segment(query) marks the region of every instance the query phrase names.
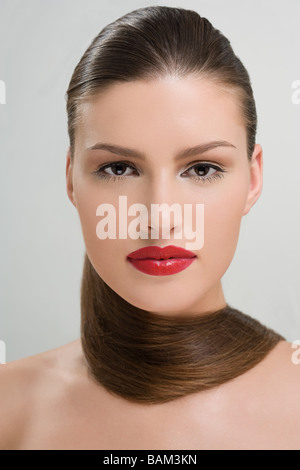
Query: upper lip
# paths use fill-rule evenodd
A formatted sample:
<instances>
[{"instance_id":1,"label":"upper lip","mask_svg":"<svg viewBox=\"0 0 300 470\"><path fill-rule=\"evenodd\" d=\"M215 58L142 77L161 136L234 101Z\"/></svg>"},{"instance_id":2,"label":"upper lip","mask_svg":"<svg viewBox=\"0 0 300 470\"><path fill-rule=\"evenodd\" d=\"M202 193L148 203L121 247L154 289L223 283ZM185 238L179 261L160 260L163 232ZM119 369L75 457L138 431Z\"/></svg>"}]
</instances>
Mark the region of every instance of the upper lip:
<instances>
[{"instance_id":1,"label":"upper lip","mask_svg":"<svg viewBox=\"0 0 300 470\"><path fill-rule=\"evenodd\" d=\"M197 256L194 253L183 248L171 245L165 247L153 246L144 247L129 254L128 257L134 259L146 259L148 258L160 260L160 259L177 258L192 258Z\"/></svg>"}]
</instances>

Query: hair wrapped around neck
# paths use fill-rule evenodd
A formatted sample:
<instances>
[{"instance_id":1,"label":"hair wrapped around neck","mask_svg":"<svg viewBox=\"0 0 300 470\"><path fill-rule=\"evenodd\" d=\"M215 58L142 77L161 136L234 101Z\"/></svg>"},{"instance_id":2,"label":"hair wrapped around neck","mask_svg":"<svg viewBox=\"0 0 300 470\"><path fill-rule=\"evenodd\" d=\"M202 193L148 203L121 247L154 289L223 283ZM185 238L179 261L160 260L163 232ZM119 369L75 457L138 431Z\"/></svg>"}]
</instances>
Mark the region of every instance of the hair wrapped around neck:
<instances>
[{"instance_id":1,"label":"hair wrapped around neck","mask_svg":"<svg viewBox=\"0 0 300 470\"><path fill-rule=\"evenodd\" d=\"M134 402L153 403L167 402L186 395L216 387L246 372L260 362L276 345L283 337L242 312L229 306L217 311L199 315L179 316L170 317L156 314L134 307L119 296L103 281L95 270L86 253L81 290L81 311L82 315L81 336L84 354L92 377L112 393Z\"/></svg>"}]
</instances>

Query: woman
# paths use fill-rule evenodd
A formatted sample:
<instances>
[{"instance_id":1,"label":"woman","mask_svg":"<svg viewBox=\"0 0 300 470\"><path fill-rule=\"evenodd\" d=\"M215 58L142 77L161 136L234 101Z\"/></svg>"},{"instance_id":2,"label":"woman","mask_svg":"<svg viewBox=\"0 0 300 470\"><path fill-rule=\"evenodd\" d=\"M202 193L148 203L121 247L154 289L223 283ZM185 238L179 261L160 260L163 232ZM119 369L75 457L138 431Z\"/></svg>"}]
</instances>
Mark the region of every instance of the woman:
<instances>
[{"instance_id":1,"label":"woman","mask_svg":"<svg viewBox=\"0 0 300 470\"><path fill-rule=\"evenodd\" d=\"M293 362L291 345L281 336L226 303L221 281L235 253L241 221L258 199L262 188L262 147L256 143L256 110L248 73L233 52L228 40L205 19L192 11L163 7L148 7L128 14L104 28L91 44L74 70L67 93L68 128L70 140L66 165L67 195L78 211L86 248L81 294L81 339L58 349L7 364L1 371L0 405L1 409L0 442L4 449L300 449L298 416L300 411L297 389L300 384L299 370ZM155 217L155 208L163 203L162 218Z\"/></svg>"}]
</instances>

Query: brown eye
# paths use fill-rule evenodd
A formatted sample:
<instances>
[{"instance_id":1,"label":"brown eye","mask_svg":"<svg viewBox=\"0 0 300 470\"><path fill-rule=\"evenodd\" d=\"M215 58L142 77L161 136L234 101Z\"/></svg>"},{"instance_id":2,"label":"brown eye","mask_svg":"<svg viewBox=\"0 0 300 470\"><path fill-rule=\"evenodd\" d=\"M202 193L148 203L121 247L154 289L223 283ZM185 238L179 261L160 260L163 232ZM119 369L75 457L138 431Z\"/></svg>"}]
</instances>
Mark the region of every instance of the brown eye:
<instances>
[{"instance_id":1,"label":"brown eye","mask_svg":"<svg viewBox=\"0 0 300 470\"><path fill-rule=\"evenodd\" d=\"M214 179L219 178L225 176L221 173L225 173L225 170L215 165L208 163L199 163L194 165L184 172L183 175L190 173L190 176L194 179L204 182L207 181L211 181Z\"/></svg>"},{"instance_id":2,"label":"brown eye","mask_svg":"<svg viewBox=\"0 0 300 470\"><path fill-rule=\"evenodd\" d=\"M196 165L190 169L196 170L195 171L196 175L199 176L212 176L216 170L208 165L204 165L202 164L200 165ZM212 172L210 171L213 170Z\"/></svg>"},{"instance_id":3,"label":"brown eye","mask_svg":"<svg viewBox=\"0 0 300 470\"><path fill-rule=\"evenodd\" d=\"M128 164L129 163L121 162L114 162L103 166L99 168L95 171L92 173L95 173L97 177L108 180L115 181L122 180L122 179L132 175L136 176L136 174L132 173L132 170L136 172L136 170L133 166Z\"/></svg>"},{"instance_id":4,"label":"brown eye","mask_svg":"<svg viewBox=\"0 0 300 470\"><path fill-rule=\"evenodd\" d=\"M105 173L114 176L125 176L126 172L126 170L131 169L128 164L119 162L121 163L115 163L111 164L106 167L102 168L103 172L105 170L109 170L112 172L107 172Z\"/></svg>"}]
</instances>

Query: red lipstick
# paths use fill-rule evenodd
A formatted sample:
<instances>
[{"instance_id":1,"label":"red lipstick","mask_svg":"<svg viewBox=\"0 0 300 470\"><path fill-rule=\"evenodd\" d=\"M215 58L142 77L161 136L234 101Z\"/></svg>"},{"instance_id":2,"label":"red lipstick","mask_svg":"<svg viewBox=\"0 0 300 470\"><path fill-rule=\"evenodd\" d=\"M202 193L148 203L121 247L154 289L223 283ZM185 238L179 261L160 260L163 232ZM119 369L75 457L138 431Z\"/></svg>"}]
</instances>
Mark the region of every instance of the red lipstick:
<instances>
[{"instance_id":1,"label":"red lipstick","mask_svg":"<svg viewBox=\"0 0 300 470\"><path fill-rule=\"evenodd\" d=\"M131 253L127 257L128 261L137 269L147 274L159 276L160 275L169 275L177 273L187 268L194 260L197 256L192 252L173 245L170 245L165 247L153 246L142 248Z\"/></svg>"}]
</instances>

